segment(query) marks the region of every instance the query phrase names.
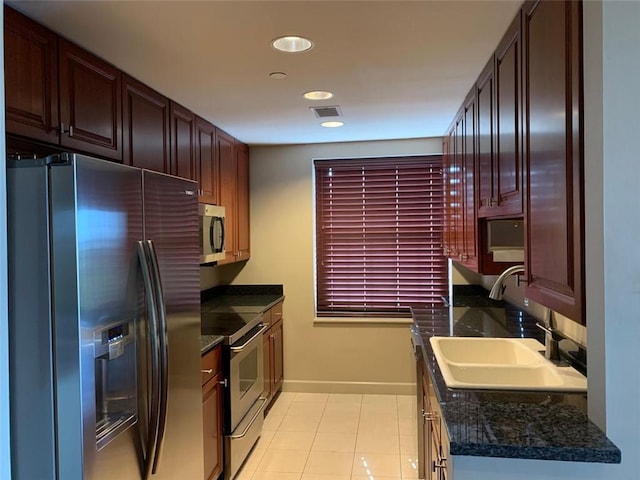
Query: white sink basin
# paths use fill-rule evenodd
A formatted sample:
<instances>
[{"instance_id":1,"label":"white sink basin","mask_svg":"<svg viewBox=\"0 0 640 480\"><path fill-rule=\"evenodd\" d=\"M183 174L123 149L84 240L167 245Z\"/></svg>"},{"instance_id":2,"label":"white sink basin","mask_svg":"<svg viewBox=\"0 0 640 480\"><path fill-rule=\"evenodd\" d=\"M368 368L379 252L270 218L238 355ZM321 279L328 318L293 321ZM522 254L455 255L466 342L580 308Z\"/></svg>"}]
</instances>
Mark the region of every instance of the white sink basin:
<instances>
[{"instance_id":1,"label":"white sink basin","mask_svg":"<svg viewBox=\"0 0 640 480\"><path fill-rule=\"evenodd\" d=\"M587 392L587 378L571 367L559 367L543 357L544 345L534 339L510 338L431 337L430 342L446 384L451 388L578 392Z\"/></svg>"}]
</instances>

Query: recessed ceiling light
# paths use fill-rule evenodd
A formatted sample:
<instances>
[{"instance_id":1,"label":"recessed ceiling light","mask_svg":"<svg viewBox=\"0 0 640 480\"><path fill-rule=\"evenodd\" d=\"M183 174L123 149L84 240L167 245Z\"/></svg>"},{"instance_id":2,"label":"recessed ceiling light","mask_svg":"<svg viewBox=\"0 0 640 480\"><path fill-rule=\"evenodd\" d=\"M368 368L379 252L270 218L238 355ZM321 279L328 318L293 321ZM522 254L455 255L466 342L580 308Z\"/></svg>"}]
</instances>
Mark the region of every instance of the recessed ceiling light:
<instances>
[{"instance_id":1,"label":"recessed ceiling light","mask_svg":"<svg viewBox=\"0 0 640 480\"><path fill-rule=\"evenodd\" d=\"M303 94L303 97L309 100L323 100L328 99L333 97L333 93L326 91L310 91Z\"/></svg>"},{"instance_id":2,"label":"recessed ceiling light","mask_svg":"<svg viewBox=\"0 0 640 480\"><path fill-rule=\"evenodd\" d=\"M329 121L321 123L321 126L329 128L333 128L340 127L344 125L344 123L339 121Z\"/></svg>"},{"instance_id":3,"label":"recessed ceiling light","mask_svg":"<svg viewBox=\"0 0 640 480\"><path fill-rule=\"evenodd\" d=\"M311 49L314 45L312 41L306 38L297 36L285 36L274 39L271 43L272 47L280 51L288 53L294 53L303 52Z\"/></svg>"},{"instance_id":4,"label":"recessed ceiling light","mask_svg":"<svg viewBox=\"0 0 640 480\"><path fill-rule=\"evenodd\" d=\"M272 72L269 74L270 78L277 79L283 79L287 77L287 74L283 72Z\"/></svg>"}]
</instances>

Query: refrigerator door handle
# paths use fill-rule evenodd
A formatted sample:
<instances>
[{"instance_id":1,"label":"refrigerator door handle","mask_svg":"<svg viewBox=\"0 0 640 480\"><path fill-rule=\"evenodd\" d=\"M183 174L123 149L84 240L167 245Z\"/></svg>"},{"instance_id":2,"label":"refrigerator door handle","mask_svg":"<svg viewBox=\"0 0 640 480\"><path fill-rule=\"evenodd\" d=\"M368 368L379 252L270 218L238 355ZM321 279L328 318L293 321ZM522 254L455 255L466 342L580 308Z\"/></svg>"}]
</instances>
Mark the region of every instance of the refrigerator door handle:
<instances>
[{"instance_id":1,"label":"refrigerator door handle","mask_svg":"<svg viewBox=\"0 0 640 480\"><path fill-rule=\"evenodd\" d=\"M148 251L143 241L138 241L136 247L144 285L147 308L148 335L151 354L151 387L148 438L143 440L146 454L143 467L143 480L148 480L151 474L154 458L157 448L160 417L159 399L160 395L160 367L158 321L157 299L154 291Z\"/></svg>"},{"instance_id":2,"label":"refrigerator door handle","mask_svg":"<svg viewBox=\"0 0 640 480\"><path fill-rule=\"evenodd\" d=\"M167 420L168 373L168 345L167 328L166 307L157 257L153 241L147 239L145 242L148 250L154 289L157 301L156 307L158 314L159 328L158 330L160 342L159 348L160 368L160 386L159 409L158 436L154 457L152 473L156 474L159 465L164 438Z\"/></svg>"}]
</instances>

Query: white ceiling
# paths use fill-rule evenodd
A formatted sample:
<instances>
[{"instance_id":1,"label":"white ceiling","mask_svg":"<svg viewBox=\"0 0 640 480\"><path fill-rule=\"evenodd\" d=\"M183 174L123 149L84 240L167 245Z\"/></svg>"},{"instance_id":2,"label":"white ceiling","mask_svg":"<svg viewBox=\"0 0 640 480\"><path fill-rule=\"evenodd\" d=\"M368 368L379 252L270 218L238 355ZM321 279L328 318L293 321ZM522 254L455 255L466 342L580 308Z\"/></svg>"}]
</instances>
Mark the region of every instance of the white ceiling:
<instances>
[{"instance_id":1,"label":"white ceiling","mask_svg":"<svg viewBox=\"0 0 640 480\"><path fill-rule=\"evenodd\" d=\"M10 5L180 103L242 141L254 145L397 139L441 136L518 9L521 0L375 1L309 1L113 1L7 1ZM315 41L315 48L304 54L283 54L272 49L269 42L280 35L304 35ZM309 106L339 105L345 125L340 128L322 128ZM301 97L304 92L317 89L331 90L335 98L313 103ZM283 80L270 79L269 72L282 71L289 75Z\"/></svg>"}]
</instances>

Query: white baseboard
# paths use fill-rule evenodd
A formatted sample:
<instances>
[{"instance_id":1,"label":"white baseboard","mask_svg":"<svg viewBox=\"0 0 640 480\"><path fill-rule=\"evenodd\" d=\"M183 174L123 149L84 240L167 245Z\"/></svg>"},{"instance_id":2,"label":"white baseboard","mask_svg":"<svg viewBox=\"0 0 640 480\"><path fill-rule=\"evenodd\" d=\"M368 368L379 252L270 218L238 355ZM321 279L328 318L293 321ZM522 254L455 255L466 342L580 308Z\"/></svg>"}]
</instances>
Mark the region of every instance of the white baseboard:
<instances>
[{"instance_id":1,"label":"white baseboard","mask_svg":"<svg viewBox=\"0 0 640 480\"><path fill-rule=\"evenodd\" d=\"M403 395L416 395L416 383L393 383L371 382L350 382L328 381L309 381L285 380L283 386L283 391L288 392L313 393L336 393L359 394L380 394Z\"/></svg>"}]
</instances>

